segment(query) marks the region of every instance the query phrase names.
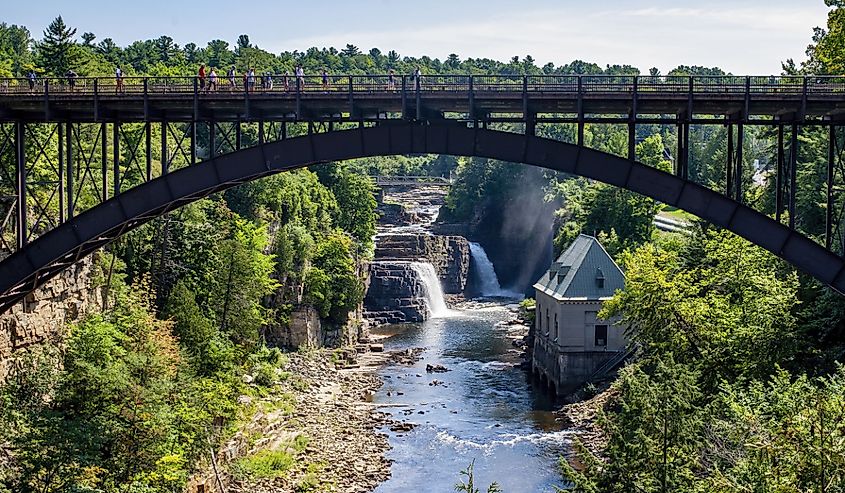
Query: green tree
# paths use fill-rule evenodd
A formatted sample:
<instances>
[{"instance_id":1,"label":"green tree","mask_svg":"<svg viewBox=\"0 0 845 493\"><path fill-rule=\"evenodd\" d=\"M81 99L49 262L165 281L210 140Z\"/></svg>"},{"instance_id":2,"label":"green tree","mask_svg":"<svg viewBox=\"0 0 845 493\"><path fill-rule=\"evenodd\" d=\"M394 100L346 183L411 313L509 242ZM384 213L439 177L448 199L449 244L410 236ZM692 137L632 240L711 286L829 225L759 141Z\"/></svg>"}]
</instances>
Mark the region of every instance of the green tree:
<instances>
[{"instance_id":1,"label":"green tree","mask_svg":"<svg viewBox=\"0 0 845 493\"><path fill-rule=\"evenodd\" d=\"M220 246L218 260L219 264L213 267L215 283L210 292L207 307L214 316L221 332L227 334L235 344L249 349L255 344L261 327L268 322L270 315L262 305L262 299L273 291L277 285L271 277L274 268L272 255L265 253L268 242L266 227L256 225L243 220L236 220L234 229L230 238L224 240Z\"/></svg>"},{"instance_id":2,"label":"green tree","mask_svg":"<svg viewBox=\"0 0 845 493\"><path fill-rule=\"evenodd\" d=\"M619 394L615 402L615 412L602 415L600 424L609 441L604 449L605 461L593 455L582 444L577 447L586 467L581 471L576 471L566 461L562 462L564 475L574 483L577 491L590 492L628 493L634 491L662 493L677 491L690 491L696 480L695 472L699 461L698 451L701 443L702 417L702 394L699 388L697 372L686 365L676 363L669 354L651 361L625 368L615 386Z\"/></svg>"},{"instance_id":3,"label":"green tree","mask_svg":"<svg viewBox=\"0 0 845 493\"><path fill-rule=\"evenodd\" d=\"M60 15L52 21L44 32L44 38L37 46L41 66L50 74L54 76L63 76L70 68L76 68L79 60L79 53L75 50L76 46L74 39L77 30L66 25Z\"/></svg>"}]
</instances>

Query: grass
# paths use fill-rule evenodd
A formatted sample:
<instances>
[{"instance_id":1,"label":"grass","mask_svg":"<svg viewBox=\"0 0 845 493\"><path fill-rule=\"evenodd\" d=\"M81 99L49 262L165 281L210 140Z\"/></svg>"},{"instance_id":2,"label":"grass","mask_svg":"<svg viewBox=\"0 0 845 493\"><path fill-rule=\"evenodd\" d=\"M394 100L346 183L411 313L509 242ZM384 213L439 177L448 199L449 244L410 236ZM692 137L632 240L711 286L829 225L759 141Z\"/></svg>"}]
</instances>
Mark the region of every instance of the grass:
<instances>
[{"instance_id":1,"label":"grass","mask_svg":"<svg viewBox=\"0 0 845 493\"><path fill-rule=\"evenodd\" d=\"M672 206L664 205L660 215L666 216L680 221L687 222L691 222L696 220L697 216Z\"/></svg>"},{"instance_id":2,"label":"grass","mask_svg":"<svg viewBox=\"0 0 845 493\"><path fill-rule=\"evenodd\" d=\"M292 441L288 442L273 450L263 450L235 461L232 465L232 473L235 477L243 479L273 479L281 477L297 463L296 456L306 448L309 440L306 435L297 435Z\"/></svg>"}]
</instances>

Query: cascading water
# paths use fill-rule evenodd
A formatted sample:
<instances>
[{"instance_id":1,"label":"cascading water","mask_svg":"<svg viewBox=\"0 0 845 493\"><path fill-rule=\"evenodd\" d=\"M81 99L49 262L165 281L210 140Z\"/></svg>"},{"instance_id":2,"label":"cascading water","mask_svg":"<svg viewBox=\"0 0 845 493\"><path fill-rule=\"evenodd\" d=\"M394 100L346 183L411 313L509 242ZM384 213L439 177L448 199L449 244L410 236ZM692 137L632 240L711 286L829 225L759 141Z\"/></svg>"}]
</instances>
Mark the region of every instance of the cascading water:
<instances>
[{"instance_id":1,"label":"cascading water","mask_svg":"<svg viewBox=\"0 0 845 493\"><path fill-rule=\"evenodd\" d=\"M483 247L479 244L474 242L470 242L471 261L479 280L479 291L481 296L490 297L505 297L509 298L516 297L516 293L502 289L500 285L492 263L489 259Z\"/></svg>"},{"instance_id":2,"label":"cascading water","mask_svg":"<svg viewBox=\"0 0 845 493\"><path fill-rule=\"evenodd\" d=\"M426 295L426 299L432 318L441 318L447 316L450 311L446 305L442 288L436 272L432 264L425 262L412 262L411 267L417 274L425 287Z\"/></svg>"}]
</instances>

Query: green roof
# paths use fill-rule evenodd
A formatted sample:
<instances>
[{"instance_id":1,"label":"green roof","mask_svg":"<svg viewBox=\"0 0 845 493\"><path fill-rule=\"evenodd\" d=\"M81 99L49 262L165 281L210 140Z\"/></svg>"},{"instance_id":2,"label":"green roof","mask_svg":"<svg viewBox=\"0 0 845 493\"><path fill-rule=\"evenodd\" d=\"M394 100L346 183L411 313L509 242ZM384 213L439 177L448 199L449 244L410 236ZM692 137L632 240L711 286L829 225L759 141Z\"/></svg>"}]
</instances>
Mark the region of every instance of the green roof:
<instances>
[{"instance_id":1,"label":"green roof","mask_svg":"<svg viewBox=\"0 0 845 493\"><path fill-rule=\"evenodd\" d=\"M534 287L538 292L542 292L559 300L602 300L611 297L616 290L624 287L624 274L606 251L594 237L580 234L550 267L548 271L538 280Z\"/></svg>"}]
</instances>

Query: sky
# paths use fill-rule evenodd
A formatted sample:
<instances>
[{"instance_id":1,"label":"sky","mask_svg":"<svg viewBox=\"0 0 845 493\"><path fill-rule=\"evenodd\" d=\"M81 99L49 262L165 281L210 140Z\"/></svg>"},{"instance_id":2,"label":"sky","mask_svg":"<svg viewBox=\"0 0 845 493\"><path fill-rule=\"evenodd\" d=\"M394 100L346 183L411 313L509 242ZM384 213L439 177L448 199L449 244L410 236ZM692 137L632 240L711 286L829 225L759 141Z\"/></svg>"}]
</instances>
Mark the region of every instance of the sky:
<instances>
[{"instance_id":1,"label":"sky","mask_svg":"<svg viewBox=\"0 0 845 493\"><path fill-rule=\"evenodd\" d=\"M97 35L95 42L111 36L122 47L136 40L154 38L166 34L182 45L191 41L202 47L211 39L224 39L234 45L239 34L248 34L252 43L274 53L326 46L341 48L350 42L366 52L375 46L384 52L393 49L403 56L427 55L443 59L453 52L464 58L492 58L505 61L514 56L532 55L539 66L552 61L556 66L578 59L600 64L631 64L645 71L654 66L664 73L679 65L717 66L734 74L761 75L781 73L781 62L789 57L801 62L815 26L825 26L828 10L823 0L520 0L365 0L349 1L321 0L208 0L199 2L183 0L103 1L38 0L36 9L31 2L3 0L0 22L27 26L37 40L54 16L60 15L81 34L87 31Z\"/></svg>"}]
</instances>

